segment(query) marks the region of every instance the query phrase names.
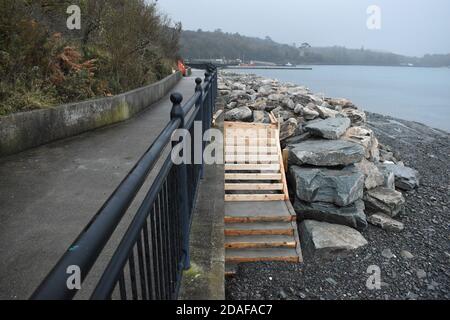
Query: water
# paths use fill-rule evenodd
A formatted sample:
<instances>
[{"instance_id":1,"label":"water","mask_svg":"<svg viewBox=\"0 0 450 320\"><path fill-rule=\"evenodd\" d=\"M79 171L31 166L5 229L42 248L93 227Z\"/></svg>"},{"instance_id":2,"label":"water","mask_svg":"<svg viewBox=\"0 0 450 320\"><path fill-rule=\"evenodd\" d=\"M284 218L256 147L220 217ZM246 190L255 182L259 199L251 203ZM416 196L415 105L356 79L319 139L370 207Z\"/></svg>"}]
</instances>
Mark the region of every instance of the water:
<instances>
[{"instance_id":1,"label":"water","mask_svg":"<svg viewBox=\"0 0 450 320\"><path fill-rule=\"evenodd\" d=\"M244 73L252 73L282 81L295 83L309 88L315 93L322 93L329 97L341 97L349 99L365 110L423 123L429 126L450 132L450 68L423 68L389 67L351 66L312 66L313 71L297 70L245 70Z\"/></svg>"}]
</instances>

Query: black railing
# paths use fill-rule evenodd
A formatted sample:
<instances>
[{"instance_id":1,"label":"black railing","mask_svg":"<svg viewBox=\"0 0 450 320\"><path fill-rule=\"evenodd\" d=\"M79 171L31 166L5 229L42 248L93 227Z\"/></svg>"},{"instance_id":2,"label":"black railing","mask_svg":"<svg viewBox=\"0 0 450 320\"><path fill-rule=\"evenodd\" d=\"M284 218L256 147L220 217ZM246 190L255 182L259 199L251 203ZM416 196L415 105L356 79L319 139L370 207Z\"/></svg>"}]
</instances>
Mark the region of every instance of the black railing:
<instances>
[{"instance_id":1,"label":"black railing","mask_svg":"<svg viewBox=\"0 0 450 320\"><path fill-rule=\"evenodd\" d=\"M170 152L158 169L158 173L122 239L91 294L91 299L150 299L161 300L177 298L183 270L190 269L189 236L191 223L200 179L203 173L203 158L198 165L194 161L174 165ZM177 93L170 95L173 104L170 121L150 147L74 242L33 294L31 299L50 299L55 300L72 299L79 291L67 285L69 268L76 266L81 272L81 282L85 279L105 246L151 172L171 141L174 133L177 129L187 129L191 135L191 159L194 159L194 121L202 122L202 134L210 128L217 95L217 69L212 65L207 65L204 83L201 78L196 79L195 95L182 106L183 97ZM173 147L180 142L173 142ZM206 146L203 142L202 152Z\"/></svg>"}]
</instances>

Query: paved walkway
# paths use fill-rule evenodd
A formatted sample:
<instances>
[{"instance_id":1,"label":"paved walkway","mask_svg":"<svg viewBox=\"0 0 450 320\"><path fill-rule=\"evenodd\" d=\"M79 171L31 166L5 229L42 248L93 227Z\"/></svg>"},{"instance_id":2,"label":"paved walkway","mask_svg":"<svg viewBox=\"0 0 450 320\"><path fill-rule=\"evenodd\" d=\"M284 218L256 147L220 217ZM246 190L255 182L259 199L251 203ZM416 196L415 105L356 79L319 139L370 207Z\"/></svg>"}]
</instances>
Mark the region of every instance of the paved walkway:
<instances>
[{"instance_id":1,"label":"paved walkway","mask_svg":"<svg viewBox=\"0 0 450 320\"><path fill-rule=\"evenodd\" d=\"M41 281L125 176L167 123L172 105L168 95L136 117L125 122L105 128L86 133L72 138L59 141L12 156L0 160L0 299L27 299ZM192 77L185 78L171 91L177 91L183 94L185 101L193 95L195 86L194 79L203 73L199 71L194 71ZM113 249L106 248L104 253L109 256ZM125 226L119 227L118 231L125 231ZM94 268L93 273L99 273Z\"/></svg>"}]
</instances>

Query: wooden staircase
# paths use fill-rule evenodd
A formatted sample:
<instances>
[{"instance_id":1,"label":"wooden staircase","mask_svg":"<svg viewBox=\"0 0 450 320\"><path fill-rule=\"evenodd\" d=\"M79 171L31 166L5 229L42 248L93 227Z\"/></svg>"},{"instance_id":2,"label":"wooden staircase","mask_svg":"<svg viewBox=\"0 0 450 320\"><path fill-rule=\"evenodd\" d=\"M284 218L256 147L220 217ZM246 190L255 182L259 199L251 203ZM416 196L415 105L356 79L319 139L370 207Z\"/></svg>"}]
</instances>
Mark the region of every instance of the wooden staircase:
<instances>
[{"instance_id":1,"label":"wooden staircase","mask_svg":"<svg viewBox=\"0 0 450 320\"><path fill-rule=\"evenodd\" d=\"M302 260L296 221L296 215L289 201L283 158L279 141L279 124L271 113L271 124L228 122L224 122L225 136L225 223L226 275L234 274L237 264L247 262L270 261L298 262Z\"/></svg>"}]
</instances>

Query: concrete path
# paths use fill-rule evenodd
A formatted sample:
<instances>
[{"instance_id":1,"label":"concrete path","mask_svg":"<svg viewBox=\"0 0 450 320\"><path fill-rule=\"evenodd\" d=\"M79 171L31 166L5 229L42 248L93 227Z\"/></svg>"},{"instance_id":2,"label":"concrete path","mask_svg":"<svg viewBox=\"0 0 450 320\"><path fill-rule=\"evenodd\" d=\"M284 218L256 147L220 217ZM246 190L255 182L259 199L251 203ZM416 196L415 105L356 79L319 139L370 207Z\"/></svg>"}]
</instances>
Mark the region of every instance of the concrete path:
<instances>
[{"instance_id":1,"label":"concrete path","mask_svg":"<svg viewBox=\"0 0 450 320\"><path fill-rule=\"evenodd\" d=\"M172 105L168 95L136 117L120 124L86 133L72 138L59 141L15 155L0 159L0 299L27 299L45 276L145 151L167 123ZM182 93L186 101L193 95L195 86L194 77L202 77L203 72L194 71L192 76L184 79L172 90ZM106 256L111 255L112 247L106 250ZM126 225L118 228L118 232L125 230ZM99 270L93 269L93 274L99 274Z\"/></svg>"}]
</instances>

